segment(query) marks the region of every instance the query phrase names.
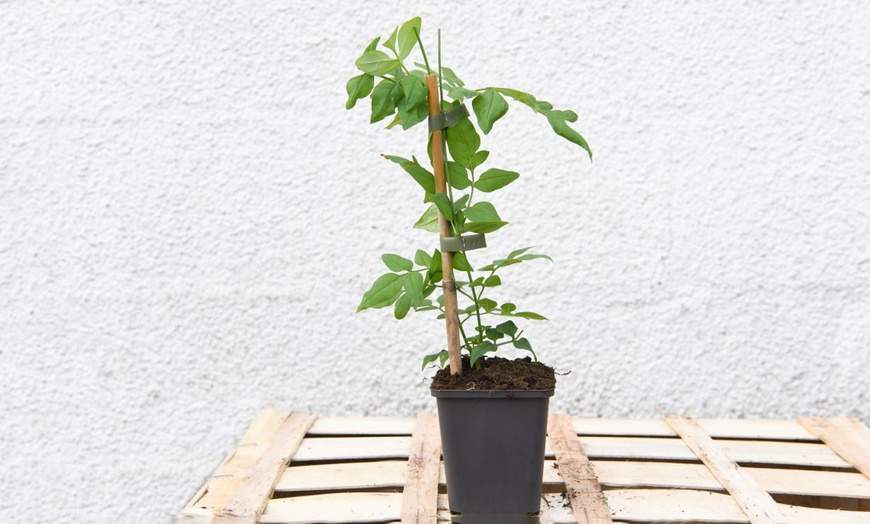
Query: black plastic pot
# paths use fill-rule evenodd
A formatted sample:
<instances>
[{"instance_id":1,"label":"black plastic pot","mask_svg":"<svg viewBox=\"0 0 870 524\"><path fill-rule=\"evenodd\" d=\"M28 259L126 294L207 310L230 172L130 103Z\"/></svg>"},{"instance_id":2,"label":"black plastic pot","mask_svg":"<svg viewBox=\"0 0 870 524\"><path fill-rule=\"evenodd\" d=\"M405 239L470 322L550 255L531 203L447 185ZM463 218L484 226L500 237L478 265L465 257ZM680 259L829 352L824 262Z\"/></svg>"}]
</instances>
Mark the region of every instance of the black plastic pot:
<instances>
[{"instance_id":1,"label":"black plastic pot","mask_svg":"<svg viewBox=\"0 0 870 524\"><path fill-rule=\"evenodd\" d=\"M437 401L449 503L453 522L465 524L536 524L539 519L549 397L553 395L554 389L529 391L480 391L430 390Z\"/></svg>"}]
</instances>

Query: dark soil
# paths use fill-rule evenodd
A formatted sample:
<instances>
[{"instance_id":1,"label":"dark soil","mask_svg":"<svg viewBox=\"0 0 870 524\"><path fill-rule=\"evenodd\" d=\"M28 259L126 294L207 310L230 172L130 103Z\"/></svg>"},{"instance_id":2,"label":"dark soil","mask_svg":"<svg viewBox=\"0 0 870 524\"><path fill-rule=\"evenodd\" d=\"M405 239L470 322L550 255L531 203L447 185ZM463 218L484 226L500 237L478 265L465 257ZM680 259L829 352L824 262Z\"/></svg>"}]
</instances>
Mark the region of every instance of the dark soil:
<instances>
[{"instance_id":1,"label":"dark soil","mask_svg":"<svg viewBox=\"0 0 870 524\"><path fill-rule=\"evenodd\" d=\"M469 369L469 362L467 358L463 359L463 374L451 376L449 366L438 371L433 379L431 387L434 390L545 390L554 388L556 382L554 369L539 362L534 362L529 358L510 360L497 357L483 359L481 369Z\"/></svg>"}]
</instances>

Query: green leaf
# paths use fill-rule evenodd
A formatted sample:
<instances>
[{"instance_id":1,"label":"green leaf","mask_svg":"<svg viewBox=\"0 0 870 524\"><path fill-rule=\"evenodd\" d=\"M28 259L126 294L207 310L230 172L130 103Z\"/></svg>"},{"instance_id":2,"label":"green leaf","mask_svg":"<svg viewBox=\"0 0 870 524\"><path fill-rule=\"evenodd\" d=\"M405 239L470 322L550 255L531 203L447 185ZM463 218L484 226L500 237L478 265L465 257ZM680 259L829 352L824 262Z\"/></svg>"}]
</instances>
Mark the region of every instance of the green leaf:
<instances>
[{"instance_id":1,"label":"green leaf","mask_svg":"<svg viewBox=\"0 0 870 524\"><path fill-rule=\"evenodd\" d=\"M420 273L414 272L403 274L403 285L406 292L410 299L410 304L413 306L417 306L422 304L424 298L423 293L423 277Z\"/></svg>"},{"instance_id":2,"label":"green leaf","mask_svg":"<svg viewBox=\"0 0 870 524\"><path fill-rule=\"evenodd\" d=\"M485 337L493 341L497 341L499 339L504 337L505 335L501 332L495 329L491 328L487 328L485 331Z\"/></svg>"},{"instance_id":3,"label":"green leaf","mask_svg":"<svg viewBox=\"0 0 870 524\"><path fill-rule=\"evenodd\" d=\"M464 252L456 252L453 256L453 264L455 269L461 271L474 271L473 267L470 265Z\"/></svg>"},{"instance_id":4,"label":"green leaf","mask_svg":"<svg viewBox=\"0 0 870 524\"><path fill-rule=\"evenodd\" d=\"M508 103L501 94L492 88L487 88L480 94L473 99L472 106L478 120L480 127L484 134L488 134L492 129L494 123L506 114L509 108Z\"/></svg>"},{"instance_id":5,"label":"green leaf","mask_svg":"<svg viewBox=\"0 0 870 524\"><path fill-rule=\"evenodd\" d=\"M572 111L559 111L553 110L543 112L556 134L576 144L586 151L592 161L592 152L584 138L575 130L568 125L568 122L575 122L578 116Z\"/></svg>"},{"instance_id":6,"label":"green leaf","mask_svg":"<svg viewBox=\"0 0 870 524\"><path fill-rule=\"evenodd\" d=\"M443 216L449 221L453 221L454 217L451 203L447 195L443 193L440 193L433 195L432 200L435 205Z\"/></svg>"},{"instance_id":7,"label":"green leaf","mask_svg":"<svg viewBox=\"0 0 870 524\"><path fill-rule=\"evenodd\" d=\"M451 187L459 190L463 190L469 187L471 184L466 168L456 162L448 161L446 170L447 180Z\"/></svg>"},{"instance_id":8,"label":"green leaf","mask_svg":"<svg viewBox=\"0 0 870 524\"><path fill-rule=\"evenodd\" d=\"M508 224L508 222L502 221L498 221L496 222L475 222L467 223L464 227L464 232L475 233L490 233L499 229Z\"/></svg>"},{"instance_id":9,"label":"green leaf","mask_svg":"<svg viewBox=\"0 0 870 524\"><path fill-rule=\"evenodd\" d=\"M472 169L473 163L473 157L480 147L480 138L471 120L467 118L463 118L453 126L447 129L446 138L449 151L453 159L467 169Z\"/></svg>"},{"instance_id":10,"label":"green leaf","mask_svg":"<svg viewBox=\"0 0 870 524\"><path fill-rule=\"evenodd\" d=\"M529 341L525 338L521 338L514 341L513 342L514 347L531 352L533 356L535 361L537 361L536 353L535 354Z\"/></svg>"},{"instance_id":11,"label":"green leaf","mask_svg":"<svg viewBox=\"0 0 870 524\"><path fill-rule=\"evenodd\" d=\"M451 87L446 91L447 96L455 101L459 101L466 98L472 98L472 99L480 94L479 91L471 90L464 87L459 86L457 87Z\"/></svg>"},{"instance_id":12,"label":"green leaf","mask_svg":"<svg viewBox=\"0 0 870 524\"><path fill-rule=\"evenodd\" d=\"M408 105L408 107L414 107L422 104L426 101L427 95L427 88L424 81L420 77L413 75L410 75L403 77L401 82L404 95Z\"/></svg>"},{"instance_id":13,"label":"green leaf","mask_svg":"<svg viewBox=\"0 0 870 524\"><path fill-rule=\"evenodd\" d=\"M483 284L486 287L495 287L500 286L502 282L499 276L497 275L492 275L485 280Z\"/></svg>"},{"instance_id":14,"label":"green leaf","mask_svg":"<svg viewBox=\"0 0 870 524\"><path fill-rule=\"evenodd\" d=\"M548 320L547 318L539 314L532 312L515 312L511 314L514 316L532 320Z\"/></svg>"},{"instance_id":15,"label":"green leaf","mask_svg":"<svg viewBox=\"0 0 870 524\"><path fill-rule=\"evenodd\" d=\"M398 104L397 124L401 124L402 128L406 130L422 122L428 118L428 110L425 104L421 104L414 107L410 107L404 103L404 98L401 98Z\"/></svg>"},{"instance_id":16,"label":"green leaf","mask_svg":"<svg viewBox=\"0 0 870 524\"><path fill-rule=\"evenodd\" d=\"M423 358L422 369L425 370L426 366L431 363L437 360L440 361L442 369L449 357L449 354L447 350L443 350L438 353L427 355Z\"/></svg>"},{"instance_id":17,"label":"green leaf","mask_svg":"<svg viewBox=\"0 0 870 524\"><path fill-rule=\"evenodd\" d=\"M513 321L507 321L498 325L497 325L495 329L504 334L508 336L513 337L516 333L518 328ZM504 309L504 304L501 308Z\"/></svg>"},{"instance_id":18,"label":"green leaf","mask_svg":"<svg viewBox=\"0 0 870 524\"><path fill-rule=\"evenodd\" d=\"M465 214L466 218L473 222L499 222L501 220L494 207L491 203L485 201L481 201L466 209Z\"/></svg>"},{"instance_id":19,"label":"green leaf","mask_svg":"<svg viewBox=\"0 0 870 524\"><path fill-rule=\"evenodd\" d=\"M418 266L428 267L431 260L431 256L427 253L421 249L417 249L414 260Z\"/></svg>"},{"instance_id":20,"label":"green leaf","mask_svg":"<svg viewBox=\"0 0 870 524\"><path fill-rule=\"evenodd\" d=\"M400 320L404 318L408 313L410 309L411 300L408 294L401 294L401 295L395 304L394 314L396 319Z\"/></svg>"},{"instance_id":21,"label":"green leaf","mask_svg":"<svg viewBox=\"0 0 870 524\"><path fill-rule=\"evenodd\" d=\"M384 158L393 162L401 165L403 163L407 162L411 162L411 161L405 158L393 155L382 154L383 158Z\"/></svg>"},{"instance_id":22,"label":"green leaf","mask_svg":"<svg viewBox=\"0 0 870 524\"><path fill-rule=\"evenodd\" d=\"M489 151L483 150L479 150L472 158L472 169L475 169L485 162L489 156Z\"/></svg>"},{"instance_id":23,"label":"green leaf","mask_svg":"<svg viewBox=\"0 0 870 524\"><path fill-rule=\"evenodd\" d=\"M486 298L482 298L478 300L478 304L487 312L491 311L498 306L497 302L491 299Z\"/></svg>"},{"instance_id":24,"label":"green leaf","mask_svg":"<svg viewBox=\"0 0 870 524\"><path fill-rule=\"evenodd\" d=\"M396 103L401 93L401 89L395 81L388 79L384 79L375 86L372 92L371 98L372 102L372 113L370 122L375 123L395 113L396 109Z\"/></svg>"},{"instance_id":25,"label":"green leaf","mask_svg":"<svg viewBox=\"0 0 870 524\"><path fill-rule=\"evenodd\" d=\"M508 256L507 258L508 260L513 259L531 249L532 249L531 245L530 247L523 248L516 250L512 251Z\"/></svg>"},{"instance_id":26,"label":"green leaf","mask_svg":"<svg viewBox=\"0 0 870 524\"><path fill-rule=\"evenodd\" d=\"M486 354L490 352L494 352L498 349L497 345L491 342L486 342L474 347L471 352L470 357L470 363L471 367L474 367L478 360Z\"/></svg>"},{"instance_id":27,"label":"green leaf","mask_svg":"<svg viewBox=\"0 0 870 524\"><path fill-rule=\"evenodd\" d=\"M428 208L413 226L413 228L420 229L436 233L439 232L438 212L437 207L433 204Z\"/></svg>"},{"instance_id":28,"label":"green leaf","mask_svg":"<svg viewBox=\"0 0 870 524\"><path fill-rule=\"evenodd\" d=\"M460 87L464 86L464 82L460 79L452 69L446 67L442 67L441 71L443 79L448 83L454 86Z\"/></svg>"},{"instance_id":29,"label":"green leaf","mask_svg":"<svg viewBox=\"0 0 870 524\"><path fill-rule=\"evenodd\" d=\"M510 314L514 311L516 310L516 305L512 303L503 303L501 306L501 310L502 314Z\"/></svg>"},{"instance_id":30,"label":"green leaf","mask_svg":"<svg viewBox=\"0 0 870 524\"><path fill-rule=\"evenodd\" d=\"M421 29L421 17L415 17L404 23L398 31L398 34L396 44L397 49L396 50L402 60L408 56L409 56L414 47L417 43L417 38L416 33L419 33Z\"/></svg>"},{"instance_id":31,"label":"green leaf","mask_svg":"<svg viewBox=\"0 0 870 524\"><path fill-rule=\"evenodd\" d=\"M504 88L493 88L498 92L514 99L528 106L537 112L537 102L534 96L528 93L525 93L514 89Z\"/></svg>"},{"instance_id":32,"label":"green leaf","mask_svg":"<svg viewBox=\"0 0 870 524\"><path fill-rule=\"evenodd\" d=\"M350 79L347 84L346 87L348 98L346 105L346 109L350 109L353 108L358 100L366 97L371 93L374 83L374 77L368 74L364 73Z\"/></svg>"},{"instance_id":33,"label":"green leaf","mask_svg":"<svg viewBox=\"0 0 870 524\"><path fill-rule=\"evenodd\" d=\"M397 300L402 289L402 285L401 276L393 273L388 273L379 277L368 291L364 293L362 301L358 307L357 312L367 309L376 309L386 307L392 304Z\"/></svg>"},{"instance_id":34,"label":"green leaf","mask_svg":"<svg viewBox=\"0 0 870 524\"><path fill-rule=\"evenodd\" d=\"M509 184L519 177L519 173L495 168L491 168L483 173L473 186L483 192L491 192L501 188Z\"/></svg>"},{"instance_id":35,"label":"green leaf","mask_svg":"<svg viewBox=\"0 0 870 524\"><path fill-rule=\"evenodd\" d=\"M366 47L365 52L371 51L376 49L378 44L380 40L380 36L378 37L377 37Z\"/></svg>"},{"instance_id":36,"label":"green leaf","mask_svg":"<svg viewBox=\"0 0 870 524\"><path fill-rule=\"evenodd\" d=\"M377 50L371 50L364 53L360 58L356 60L355 65L365 73L374 76L382 76L392 72L401 66L399 62L396 58L391 58L384 52Z\"/></svg>"},{"instance_id":37,"label":"green leaf","mask_svg":"<svg viewBox=\"0 0 870 524\"><path fill-rule=\"evenodd\" d=\"M435 182L434 175L414 160L401 163L400 166L428 193L435 193Z\"/></svg>"},{"instance_id":38,"label":"green leaf","mask_svg":"<svg viewBox=\"0 0 870 524\"><path fill-rule=\"evenodd\" d=\"M383 254L381 257L386 266L392 271L396 272L403 271L411 271L413 268L413 264L411 260L405 258L395 254Z\"/></svg>"},{"instance_id":39,"label":"green leaf","mask_svg":"<svg viewBox=\"0 0 870 524\"><path fill-rule=\"evenodd\" d=\"M544 259L548 260L552 262L553 261L551 257L547 255L543 254L526 254L528 255L523 255L515 258L514 260L520 261L524 261L536 259Z\"/></svg>"},{"instance_id":40,"label":"green leaf","mask_svg":"<svg viewBox=\"0 0 870 524\"><path fill-rule=\"evenodd\" d=\"M396 26L393 31L388 38L384 41L382 45L387 48L395 52L396 52L396 42L399 29L399 26Z\"/></svg>"},{"instance_id":41,"label":"green leaf","mask_svg":"<svg viewBox=\"0 0 870 524\"><path fill-rule=\"evenodd\" d=\"M442 280L443 272L441 252L436 248L430 260L428 271L429 278L432 283L436 283ZM443 306L443 296L439 296L439 303Z\"/></svg>"}]
</instances>

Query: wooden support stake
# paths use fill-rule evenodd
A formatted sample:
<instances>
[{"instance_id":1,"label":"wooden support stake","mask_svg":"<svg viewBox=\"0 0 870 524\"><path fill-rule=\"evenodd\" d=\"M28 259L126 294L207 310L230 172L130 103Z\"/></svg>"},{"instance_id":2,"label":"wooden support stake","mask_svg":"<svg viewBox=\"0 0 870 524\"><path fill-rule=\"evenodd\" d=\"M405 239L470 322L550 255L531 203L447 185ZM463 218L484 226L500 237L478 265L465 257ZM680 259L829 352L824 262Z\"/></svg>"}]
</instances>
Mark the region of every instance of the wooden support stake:
<instances>
[{"instance_id":1,"label":"wooden support stake","mask_svg":"<svg viewBox=\"0 0 870 524\"><path fill-rule=\"evenodd\" d=\"M579 524L613 524L611 512L596 475L568 416L562 415L551 415L548 420L548 435L559 469L559 473L565 484L567 494L570 500L574 517Z\"/></svg>"},{"instance_id":2,"label":"wooden support stake","mask_svg":"<svg viewBox=\"0 0 870 524\"><path fill-rule=\"evenodd\" d=\"M870 479L870 430L856 418L847 417L824 418L820 417L799 417L798 422L821 440L838 455L866 477Z\"/></svg>"},{"instance_id":3,"label":"wooden support stake","mask_svg":"<svg viewBox=\"0 0 870 524\"><path fill-rule=\"evenodd\" d=\"M417 418L410 447L410 453L406 471L403 495L401 524L436 524L437 518L437 502L440 477L441 447L440 434L437 417L431 413L421 413Z\"/></svg>"},{"instance_id":4,"label":"wooden support stake","mask_svg":"<svg viewBox=\"0 0 870 524\"><path fill-rule=\"evenodd\" d=\"M785 524L787 521L774 500L756 481L725 453L721 447L691 418L673 415L665 417L665 421L673 430L706 466L737 503L752 524Z\"/></svg>"},{"instance_id":5,"label":"wooden support stake","mask_svg":"<svg viewBox=\"0 0 870 524\"><path fill-rule=\"evenodd\" d=\"M457 294L453 274L453 253L442 252L442 286L444 300L449 360L451 374L461 374L462 370L459 323L457 308ZM446 193L447 189L443 145L442 130L437 130L431 133L430 139L432 143L432 155L436 193ZM438 78L434 75L429 75L425 77L428 90L428 107L430 116L439 115L441 111L439 99ZM452 236L449 223L439 210L439 229L441 237L448 237Z\"/></svg>"},{"instance_id":6,"label":"wooden support stake","mask_svg":"<svg viewBox=\"0 0 870 524\"><path fill-rule=\"evenodd\" d=\"M316 416L304 413L294 412L287 417L270 445L251 472L242 483L235 495L222 510L223 515L216 519L219 523L248 524L256 524L266 505L284 469L298 449L308 430L315 421Z\"/></svg>"}]
</instances>

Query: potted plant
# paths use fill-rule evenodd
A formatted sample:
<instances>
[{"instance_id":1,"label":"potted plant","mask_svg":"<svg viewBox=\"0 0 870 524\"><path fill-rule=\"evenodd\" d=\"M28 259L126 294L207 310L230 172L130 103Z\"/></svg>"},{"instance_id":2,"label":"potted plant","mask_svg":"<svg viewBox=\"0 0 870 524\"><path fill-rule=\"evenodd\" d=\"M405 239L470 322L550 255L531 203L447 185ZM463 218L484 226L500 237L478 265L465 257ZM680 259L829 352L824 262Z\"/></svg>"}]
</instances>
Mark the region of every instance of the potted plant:
<instances>
[{"instance_id":1,"label":"potted plant","mask_svg":"<svg viewBox=\"0 0 870 524\"><path fill-rule=\"evenodd\" d=\"M347 81L347 109L353 108L359 100L370 98L371 123L388 122L387 128L410 129L424 122L430 127L426 157L383 155L422 189L423 212L413 227L440 234L440 246L419 249L410 257L387 253L381 257L388 270L365 292L357 311L392 307L397 320L412 312L430 312L446 322L447 347L424 357L423 368L435 362L440 365L430 388L437 400L450 506L455 521L466 524L535 522L539 508L548 404L555 387L554 369L539 363L530 343L514 320L547 320L538 313L523 310L509 300L495 301L490 292L502 286L505 268L549 256L521 248L481 265L470 251L487 246L485 237L508 224L487 197L519 179L519 173L489 165L490 153L481 147L480 129L485 136L507 112L512 100L543 116L556 133L592 155L584 138L569 125L578 119L573 111L555 109L551 104L519 90L499 87L469 88L451 69L441 65L439 32L437 64L431 64L420 37L421 20L418 16L398 26L385 41L375 37L355 63L361 73ZM529 358L508 360L493 356L501 346L509 346L529 352ZM410 59L415 51L420 59Z\"/></svg>"}]
</instances>

